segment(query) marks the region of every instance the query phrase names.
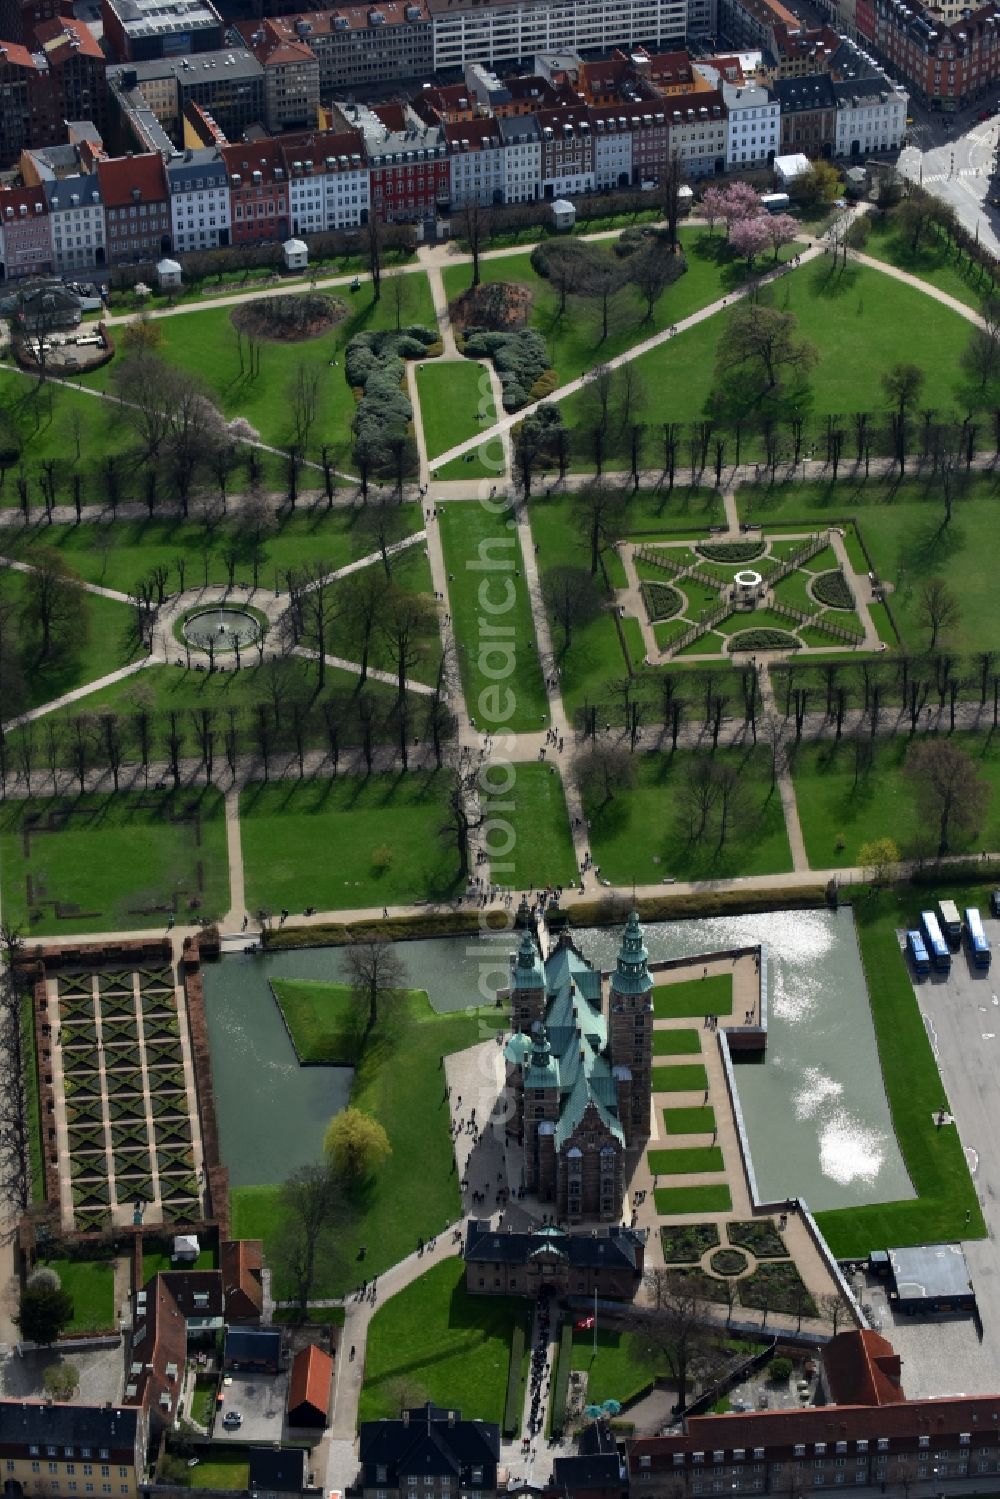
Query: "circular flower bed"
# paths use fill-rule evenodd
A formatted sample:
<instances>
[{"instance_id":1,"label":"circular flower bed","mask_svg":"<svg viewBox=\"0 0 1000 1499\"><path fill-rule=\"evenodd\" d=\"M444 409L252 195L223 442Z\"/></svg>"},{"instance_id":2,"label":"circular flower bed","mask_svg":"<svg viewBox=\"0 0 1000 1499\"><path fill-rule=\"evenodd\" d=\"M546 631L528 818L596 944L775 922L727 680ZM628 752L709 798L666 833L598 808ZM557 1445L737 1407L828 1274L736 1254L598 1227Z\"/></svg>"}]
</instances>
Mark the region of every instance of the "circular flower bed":
<instances>
[{"instance_id":1,"label":"circular flower bed","mask_svg":"<svg viewBox=\"0 0 1000 1499\"><path fill-rule=\"evenodd\" d=\"M759 539L755 540L725 541L699 543L695 549L698 554L711 561L725 563L745 563L759 558L765 552L765 542Z\"/></svg>"},{"instance_id":2,"label":"circular flower bed","mask_svg":"<svg viewBox=\"0 0 1000 1499\"><path fill-rule=\"evenodd\" d=\"M719 1249L710 1256L709 1267L718 1275L726 1277L733 1277L742 1274L748 1267L748 1260L743 1251L736 1249Z\"/></svg>"},{"instance_id":3,"label":"circular flower bed","mask_svg":"<svg viewBox=\"0 0 1000 1499\"><path fill-rule=\"evenodd\" d=\"M813 597L819 602L832 608L850 610L854 608L854 601L850 588L842 571L838 569L819 574L813 578L810 586Z\"/></svg>"},{"instance_id":4,"label":"circular flower bed","mask_svg":"<svg viewBox=\"0 0 1000 1499\"><path fill-rule=\"evenodd\" d=\"M756 651L794 650L800 648L801 644L797 637L778 629L763 628L743 631L730 638L729 655L737 652Z\"/></svg>"}]
</instances>

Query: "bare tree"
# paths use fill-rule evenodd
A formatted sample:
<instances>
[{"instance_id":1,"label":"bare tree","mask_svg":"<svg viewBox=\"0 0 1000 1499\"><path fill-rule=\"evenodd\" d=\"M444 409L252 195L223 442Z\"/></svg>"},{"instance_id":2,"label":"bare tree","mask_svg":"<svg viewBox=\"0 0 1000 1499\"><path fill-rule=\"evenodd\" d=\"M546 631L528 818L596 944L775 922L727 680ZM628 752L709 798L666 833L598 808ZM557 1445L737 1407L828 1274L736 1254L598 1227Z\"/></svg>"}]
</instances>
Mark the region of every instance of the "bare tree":
<instances>
[{"instance_id":1,"label":"bare tree","mask_svg":"<svg viewBox=\"0 0 1000 1499\"><path fill-rule=\"evenodd\" d=\"M448 772L448 783L445 804L445 815L439 830L442 838L453 845L459 860L459 877L464 881L469 875L470 835L482 825L484 818L479 802L476 773L453 766Z\"/></svg>"},{"instance_id":2,"label":"bare tree","mask_svg":"<svg viewBox=\"0 0 1000 1499\"><path fill-rule=\"evenodd\" d=\"M585 569L567 564L559 564L544 572L542 582L542 596L547 611L559 626L563 639L563 654L570 649L575 629L593 620L601 612L602 598L594 578Z\"/></svg>"},{"instance_id":3,"label":"bare tree","mask_svg":"<svg viewBox=\"0 0 1000 1499\"><path fill-rule=\"evenodd\" d=\"M930 632L928 648L934 650L942 631L957 623L960 616L960 608L958 598L944 579L938 575L930 578L922 585L918 601L918 616L921 622Z\"/></svg>"},{"instance_id":4,"label":"bare tree","mask_svg":"<svg viewBox=\"0 0 1000 1499\"><path fill-rule=\"evenodd\" d=\"M689 1384L706 1361L712 1343L707 1329L705 1305L694 1281L668 1268L657 1268L646 1272L644 1277L648 1298L648 1309L635 1309L632 1316L636 1356L648 1360L651 1354L667 1365L678 1391L675 1411L683 1410L687 1405Z\"/></svg>"},{"instance_id":5,"label":"bare tree","mask_svg":"<svg viewBox=\"0 0 1000 1499\"><path fill-rule=\"evenodd\" d=\"M605 806L613 800L616 792L625 791L635 783L635 764L623 743L608 736L603 736L579 750L573 761L573 775L581 791L588 799L600 797L601 804Z\"/></svg>"},{"instance_id":6,"label":"bare tree","mask_svg":"<svg viewBox=\"0 0 1000 1499\"><path fill-rule=\"evenodd\" d=\"M300 451L305 450L316 419L318 406L321 372L318 365L301 360L296 365L294 374L287 387L286 396L290 417L294 447Z\"/></svg>"},{"instance_id":7,"label":"bare tree","mask_svg":"<svg viewBox=\"0 0 1000 1499\"><path fill-rule=\"evenodd\" d=\"M325 1161L297 1169L284 1183L280 1191L281 1208L277 1237L272 1247L275 1257L287 1272L294 1288L294 1299L304 1323L308 1313L308 1301L319 1270L333 1246L333 1226L340 1218L344 1207L342 1190L330 1165Z\"/></svg>"},{"instance_id":8,"label":"bare tree","mask_svg":"<svg viewBox=\"0 0 1000 1499\"><path fill-rule=\"evenodd\" d=\"M915 785L918 803L927 822L938 826L938 857L947 854L953 837L966 838L973 835L980 825L988 806L991 790L989 784L979 773L971 755L952 740L935 738L912 744L907 757L906 768Z\"/></svg>"},{"instance_id":9,"label":"bare tree","mask_svg":"<svg viewBox=\"0 0 1000 1499\"><path fill-rule=\"evenodd\" d=\"M405 967L392 945L384 940L373 938L350 942L344 951L344 963L347 981L354 1001L364 1016L363 1034L366 1040L388 1006L399 999L406 983Z\"/></svg>"}]
</instances>

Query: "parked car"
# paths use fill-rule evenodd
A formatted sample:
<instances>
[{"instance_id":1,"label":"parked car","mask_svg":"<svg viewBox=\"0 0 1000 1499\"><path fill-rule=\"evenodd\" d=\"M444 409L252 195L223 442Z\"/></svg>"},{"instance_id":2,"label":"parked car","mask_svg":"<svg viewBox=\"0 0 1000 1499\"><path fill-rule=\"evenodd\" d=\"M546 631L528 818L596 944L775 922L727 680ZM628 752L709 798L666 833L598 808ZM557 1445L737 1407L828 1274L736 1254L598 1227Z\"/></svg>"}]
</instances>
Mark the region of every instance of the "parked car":
<instances>
[{"instance_id":1,"label":"parked car","mask_svg":"<svg viewBox=\"0 0 1000 1499\"><path fill-rule=\"evenodd\" d=\"M237 1429L243 1424L243 1418L241 1413L237 1411L229 1411L223 1416L222 1425L228 1429Z\"/></svg>"},{"instance_id":2,"label":"parked car","mask_svg":"<svg viewBox=\"0 0 1000 1499\"><path fill-rule=\"evenodd\" d=\"M1000 888L991 892L990 903L990 909L992 917L1000 917Z\"/></svg>"}]
</instances>

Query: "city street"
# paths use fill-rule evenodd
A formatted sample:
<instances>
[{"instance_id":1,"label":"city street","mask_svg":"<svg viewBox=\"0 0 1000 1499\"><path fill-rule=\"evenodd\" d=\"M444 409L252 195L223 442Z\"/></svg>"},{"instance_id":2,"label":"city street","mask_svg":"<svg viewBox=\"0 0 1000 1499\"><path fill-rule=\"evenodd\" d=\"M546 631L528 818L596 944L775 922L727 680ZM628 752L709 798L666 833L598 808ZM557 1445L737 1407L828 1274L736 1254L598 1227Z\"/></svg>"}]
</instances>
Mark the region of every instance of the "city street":
<instances>
[{"instance_id":1,"label":"city street","mask_svg":"<svg viewBox=\"0 0 1000 1499\"><path fill-rule=\"evenodd\" d=\"M991 114L988 120L979 120L979 114L994 108L995 100L987 98L954 117L923 110L911 99L910 113L915 123L906 131L910 144L900 153L899 164L902 174L950 204L963 225L994 253L1000 255L1000 205L1000 188L994 174L1000 116Z\"/></svg>"}]
</instances>

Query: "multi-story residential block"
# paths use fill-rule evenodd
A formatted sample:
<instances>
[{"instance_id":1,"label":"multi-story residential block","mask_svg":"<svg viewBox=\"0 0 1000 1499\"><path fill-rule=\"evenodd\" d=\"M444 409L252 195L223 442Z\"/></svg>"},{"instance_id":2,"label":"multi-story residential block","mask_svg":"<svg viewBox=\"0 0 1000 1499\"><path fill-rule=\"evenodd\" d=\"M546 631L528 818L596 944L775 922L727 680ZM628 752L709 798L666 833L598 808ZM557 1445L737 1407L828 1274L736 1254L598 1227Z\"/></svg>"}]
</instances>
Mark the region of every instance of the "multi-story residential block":
<instances>
[{"instance_id":1,"label":"multi-story residential block","mask_svg":"<svg viewBox=\"0 0 1000 1499\"><path fill-rule=\"evenodd\" d=\"M253 245L284 241L289 235L289 208L288 183L280 144L275 140L259 140L254 142L221 147L229 179L231 241L235 245Z\"/></svg>"},{"instance_id":2,"label":"multi-story residential block","mask_svg":"<svg viewBox=\"0 0 1000 1499\"><path fill-rule=\"evenodd\" d=\"M585 105L538 111L542 150L541 173L541 194L548 200L594 191L595 186L594 147L589 110Z\"/></svg>"},{"instance_id":3,"label":"multi-story residential block","mask_svg":"<svg viewBox=\"0 0 1000 1499\"><path fill-rule=\"evenodd\" d=\"M498 122L501 138L504 143L503 162L504 184L504 202L511 204L531 202L539 197L541 177L541 134L535 115L515 115L501 118Z\"/></svg>"},{"instance_id":4,"label":"multi-story residential block","mask_svg":"<svg viewBox=\"0 0 1000 1499\"><path fill-rule=\"evenodd\" d=\"M593 137L593 156L595 184L597 191L612 191L629 185L633 180L633 162L640 135L633 127L633 122L623 110L613 105L593 106L590 110ZM663 111L659 110L663 151L667 145ZM658 164L649 168L649 175L658 175Z\"/></svg>"},{"instance_id":5,"label":"multi-story residential block","mask_svg":"<svg viewBox=\"0 0 1000 1499\"><path fill-rule=\"evenodd\" d=\"M302 41L288 38L281 29L281 22L267 20L259 23L241 23L237 29L264 70L265 88L265 122L269 130L276 132L313 127L317 120L320 97L318 60L311 48Z\"/></svg>"},{"instance_id":6,"label":"multi-story residential block","mask_svg":"<svg viewBox=\"0 0 1000 1499\"><path fill-rule=\"evenodd\" d=\"M104 207L108 258L110 264L156 260L172 248L172 236L170 203L163 158L154 152L141 155L98 161L96 169Z\"/></svg>"},{"instance_id":7,"label":"multi-story residential block","mask_svg":"<svg viewBox=\"0 0 1000 1499\"><path fill-rule=\"evenodd\" d=\"M253 53L242 46L181 57L171 56L112 66L107 70L113 88L119 85L142 96L172 140L181 144L183 133L183 114L188 103L196 103L210 114L228 139L240 139L250 124L263 123L266 111L264 69Z\"/></svg>"},{"instance_id":8,"label":"multi-story residential block","mask_svg":"<svg viewBox=\"0 0 1000 1499\"><path fill-rule=\"evenodd\" d=\"M905 136L908 96L904 90L890 85L887 80L875 78L834 82L833 87L837 105L835 151L838 156L861 156L899 149Z\"/></svg>"},{"instance_id":9,"label":"multi-story residential block","mask_svg":"<svg viewBox=\"0 0 1000 1499\"><path fill-rule=\"evenodd\" d=\"M135 1408L99 1407L7 1400L0 1403L0 1451L7 1494L90 1494L118 1499L136 1499L144 1473L147 1424L144 1411Z\"/></svg>"},{"instance_id":10,"label":"multi-story residential block","mask_svg":"<svg viewBox=\"0 0 1000 1499\"><path fill-rule=\"evenodd\" d=\"M421 77L433 72L431 24L425 0L372 0L367 4L346 4L327 11L310 11L268 20L266 29L282 42L305 44L318 60L320 97L325 102L347 87Z\"/></svg>"},{"instance_id":11,"label":"multi-story residential block","mask_svg":"<svg viewBox=\"0 0 1000 1499\"><path fill-rule=\"evenodd\" d=\"M457 209L476 203L484 207L502 203L504 199L504 160L506 149L498 120L480 119L442 125L442 130L451 163L451 204Z\"/></svg>"},{"instance_id":12,"label":"multi-story residential block","mask_svg":"<svg viewBox=\"0 0 1000 1499\"><path fill-rule=\"evenodd\" d=\"M696 178L722 173L726 166L727 122L721 93L713 90L685 96L675 96L666 101L666 113L669 130L668 147L670 156L677 159L682 175L689 178Z\"/></svg>"},{"instance_id":13,"label":"multi-story residential block","mask_svg":"<svg viewBox=\"0 0 1000 1499\"><path fill-rule=\"evenodd\" d=\"M0 196L0 212L4 229L3 261L0 265L0 280L41 274L55 270L48 211L44 187L36 186L7 189Z\"/></svg>"},{"instance_id":14,"label":"multi-story residential block","mask_svg":"<svg viewBox=\"0 0 1000 1499\"><path fill-rule=\"evenodd\" d=\"M119 61L141 60L170 55L176 56L217 50L223 46L223 22L210 0L172 0L168 6L161 0L101 0L103 34L114 58Z\"/></svg>"},{"instance_id":15,"label":"multi-story residential block","mask_svg":"<svg viewBox=\"0 0 1000 1499\"><path fill-rule=\"evenodd\" d=\"M577 52L587 49L608 51L615 47L643 43L657 47L682 40L688 30L688 0L623 0L611 7L602 0L578 0L571 6L547 0L428 0L433 32L433 71L464 67L468 62L486 58L493 63L526 59L545 52Z\"/></svg>"},{"instance_id":16,"label":"multi-story residential block","mask_svg":"<svg viewBox=\"0 0 1000 1499\"><path fill-rule=\"evenodd\" d=\"M166 163L166 173L170 197L171 226L175 252L207 251L225 247L231 243L229 183L227 167L218 146L199 149L188 149Z\"/></svg>"},{"instance_id":17,"label":"multi-story residential block","mask_svg":"<svg viewBox=\"0 0 1000 1499\"><path fill-rule=\"evenodd\" d=\"M36 26L43 21L60 18L66 9L65 0L0 0L0 36L14 42L28 44L34 34Z\"/></svg>"},{"instance_id":18,"label":"multi-story residential block","mask_svg":"<svg viewBox=\"0 0 1000 1499\"><path fill-rule=\"evenodd\" d=\"M719 0L719 29L728 43L737 50L753 49L757 48L771 51L774 27L783 26L793 33L801 23L795 13L778 0Z\"/></svg>"},{"instance_id":19,"label":"multi-story residential block","mask_svg":"<svg viewBox=\"0 0 1000 1499\"><path fill-rule=\"evenodd\" d=\"M280 141L289 189L289 209L292 234L301 235L352 228L367 222L369 207L369 177L363 134L358 129L339 132L316 132L282 137Z\"/></svg>"},{"instance_id":20,"label":"multi-story residential block","mask_svg":"<svg viewBox=\"0 0 1000 1499\"><path fill-rule=\"evenodd\" d=\"M828 73L804 77L779 80L773 85L781 108L781 154L803 153L812 158L832 156L835 148L836 138L837 103L833 82Z\"/></svg>"},{"instance_id":21,"label":"multi-story residential block","mask_svg":"<svg viewBox=\"0 0 1000 1499\"><path fill-rule=\"evenodd\" d=\"M374 111L358 109L358 122L364 132L370 172L371 213L385 222L414 222L436 214L439 208L451 202L451 163L442 128L425 126L413 116L402 121L405 128L391 128ZM389 118L393 117L386 111L380 111Z\"/></svg>"},{"instance_id":22,"label":"multi-story residential block","mask_svg":"<svg viewBox=\"0 0 1000 1499\"><path fill-rule=\"evenodd\" d=\"M872 44L879 56L903 79L911 93L932 109L953 113L990 91L1000 77L1000 7L993 1L976 9L965 9L954 20L916 5L904 5L898 0L857 0L855 22L858 33Z\"/></svg>"},{"instance_id":23,"label":"multi-story residential block","mask_svg":"<svg viewBox=\"0 0 1000 1499\"><path fill-rule=\"evenodd\" d=\"M953 1482L960 1491L973 1483L979 1490L995 1488L1000 1466L997 1396L906 1399L901 1384L901 1361L886 1338L868 1328L839 1333L823 1349L824 1405L785 1410L687 1418L676 1434L633 1441L628 1452L630 1491L635 1499L670 1495L682 1499L714 1495L785 1494L843 1488L901 1492L920 1484L936 1494L946 1493Z\"/></svg>"},{"instance_id":24,"label":"multi-story residential block","mask_svg":"<svg viewBox=\"0 0 1000 1499\"><path fill-rule=\"evenodd\" d=\"M781 113L779 100L773 92L753 81L738 85L722 81L721 88L727 119L726 170L738 170L761 166L773 160L780 151Z\"/></svg>"},{"instance_id":25,"label":"multi-story residential block","mask_svg":"<svg viewBox=\"0 0 1000 1499\"><path fill-rule=\"evenodd\" d=\"M104 57L94 37L85 24L70 17L41 21L26 45L0 41L0 166L11 166L22 150L61 143L66 138L66 120L91 119L103 134L107 121L107 94Z\"/></svg>"},{"instance_id":26,"label":"multi-story residential block","mask_svg":"<svg viewBox=\"0 0 1000 1499\"><path fill-rule=\"evenodd\" d=\"M99 181L96 173L67 177L42 183L48 205L55 269L59 273L104 267L107 259L104 214Z\"/></svg>"}]
</instances>

